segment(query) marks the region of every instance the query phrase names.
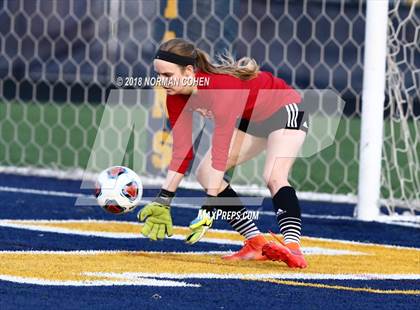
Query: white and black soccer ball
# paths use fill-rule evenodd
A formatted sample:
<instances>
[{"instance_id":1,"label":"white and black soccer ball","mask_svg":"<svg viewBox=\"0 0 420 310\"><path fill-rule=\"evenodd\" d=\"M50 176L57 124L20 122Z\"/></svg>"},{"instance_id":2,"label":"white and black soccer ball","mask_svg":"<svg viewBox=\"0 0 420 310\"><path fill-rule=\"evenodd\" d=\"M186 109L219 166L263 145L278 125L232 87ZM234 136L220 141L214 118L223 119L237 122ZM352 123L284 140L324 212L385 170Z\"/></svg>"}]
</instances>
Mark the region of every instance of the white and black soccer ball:
<instances>
[{"instance_id":1,"label":"white and black soccer ball","mask_svg":"<svg viewBox=\"0 0 420 310\"><path fill-rule=\"evenodd\" d=\"M99 175L97 179L95 193L98 203L104 210L114 214L121 214L133 211L140 202L143 192L143 186L140 177L133 171L127 167L119 166L113 166L102 171Z\"/></svg>"}]
</instances>

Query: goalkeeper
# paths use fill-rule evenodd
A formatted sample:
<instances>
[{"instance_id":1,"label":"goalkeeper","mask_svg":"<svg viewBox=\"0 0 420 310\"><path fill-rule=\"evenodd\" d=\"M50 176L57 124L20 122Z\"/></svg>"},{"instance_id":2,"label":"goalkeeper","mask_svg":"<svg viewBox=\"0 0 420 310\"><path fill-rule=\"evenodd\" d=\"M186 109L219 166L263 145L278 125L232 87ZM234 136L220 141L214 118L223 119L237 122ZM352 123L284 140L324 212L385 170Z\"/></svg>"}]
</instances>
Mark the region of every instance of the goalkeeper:
<instances>
[{"instance_id":1,"label":"goalkeeper","mask_svg":"<svg viewBox=\"0 0 420 310\"><path fill-rule=\"evenodd\" d=\"M212 64L207 54L186 40L180 39L172 39L162 44L155 57L154 68L161 78L175 82L170 84L163 85L167 93L167 108L173 136L173 153L166 179L158 196L155 201L145 206L138 215L140 221L145 221L142 234L154 240L172 235L172 221L170 213L170 203L193 157L192 136L192 117L194 110L213 119L215 127L212 137L212 146L203 159L197 169L197 178L207 193L207 200L198 216L190 224L191 233L186 240L190 244L200 240L213 223L212 212L218 208L227 211L238 212L243 215L228 221L232 228L246 238L244 247L238 252L223 258L228 259L249 259L262 260L267 259L283 261L290 267L306 268L307 264L300 248L301 214L298 200L294 188L288 183L288 176L296 157L305 139L307 128L307 116L298 107L300 95L283 81L268 72L260 71L256 61L247 57L236 61L229 55L220 58L220 64ZM256 156L264 150L267 152L263 175L272 196L273 207L280 230L285 240L279 243L267 242L254 223L246 214L246 209L242 206L236 193L224 179L227 170ZM207 78L208 84L183 85L175 81L203 78ZM262 90L274 90L270 92L259 92Z\"/></svg>"}]
</instances>

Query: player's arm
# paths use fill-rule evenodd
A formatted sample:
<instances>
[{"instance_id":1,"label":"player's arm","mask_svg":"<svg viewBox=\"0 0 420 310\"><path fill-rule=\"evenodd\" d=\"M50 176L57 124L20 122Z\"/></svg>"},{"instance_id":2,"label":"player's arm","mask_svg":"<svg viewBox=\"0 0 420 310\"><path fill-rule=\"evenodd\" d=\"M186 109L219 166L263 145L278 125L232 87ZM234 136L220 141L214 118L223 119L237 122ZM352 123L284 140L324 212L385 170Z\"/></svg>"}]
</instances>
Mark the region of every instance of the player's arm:
<instances>
[{"instance_id":1,"label":"player's arm","mask_svg":"<svg viewBox=\"0 0 420 310\"><path fill-rule=\"evenodd\" d=\"M217 196L220 190L225 172L229 154L229 150L236 123L237 117L242 114L246 101L248 93L241 90L223 90L220 97L224 99L220 104L214 105L212 110L214 122L214 129L212 137L211 160L212 162L208 176L208 184L207 194L211 196Z\"/></svg>"},{"instance_id":2,"label":"player's arm","mask_svg":"<svg viewBox=\"0 0 420 310\"><path fill-rule=\"evenodd\" d=\"M172 130L173 143L172 150L172 157L168 169L168 173L164 185L164 187L175 192L189 166L193 156L192 132L193 112L188 108L186 100L188 99L183 96L168 96L167 107L169 119Z\"/></svg>"},{"instance_id":3,"label":"player's arm","mask_svg":"<svg viewBox=\"0 0 420 310\"><path fill-rule=\"evenodd\" d=\"M192 111L186 110L186 103L183 97L173 96L168 96L167 105L170 123L172 128L173 144L172 158L165 181L158 195L155 200L147 205L139 212L138 217L139 221L146 221L142 230L142 234L150 238L151 240L164 239L166 234L169 238L172 234L172 219L170 213L170 204L181 181L193 157L192 140Z\"/></svg>"}]
</instances>

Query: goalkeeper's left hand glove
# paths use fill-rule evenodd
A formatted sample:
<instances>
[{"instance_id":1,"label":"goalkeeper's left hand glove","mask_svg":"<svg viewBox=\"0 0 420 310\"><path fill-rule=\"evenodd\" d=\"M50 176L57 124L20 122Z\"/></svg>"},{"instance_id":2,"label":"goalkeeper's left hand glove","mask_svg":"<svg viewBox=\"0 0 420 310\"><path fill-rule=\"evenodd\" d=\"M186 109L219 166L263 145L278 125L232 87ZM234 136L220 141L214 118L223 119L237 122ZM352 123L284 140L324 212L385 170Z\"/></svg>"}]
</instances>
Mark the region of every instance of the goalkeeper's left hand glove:
<instances>
[{"instance_id":1,"label":"goalkeeper's left hand glove","mask_svg":"<svg viewBox=\"0 0 420 310\"><path fill-rule=\"evenodd\" d=\"M204 206L200 209L197 217L190 223L189 227L191 231L185 241L189 244L193 244L199 241L204 236L208 229L212 226L214 218L214 209L211 205L211 199L216 198L213 196L208 196L207 200Z\"/></svg>"},{"instance_id":2,"label":"goalkeeper's left hand glove","mask_svg":"<svg viewBox=\"0 0 420 310\"><path fill-rule=\"evenodd\" d=\"M173 235L172 220L170 212L170 207L156 202L148 203L138 214L138 218L140 222L145 221L144 225L141 232L145 237L148 237L152 240L160 240L164 239L166 234L169 237Z\"/></svg>"},{"instance_id":3,"label":"goalkeeper's left hand glove","mask_svg":"<svg viewBox=\"0 0 420 310\"><path fill-rule=\"evenodd\" d=\"M144 225L141 232L144 236L148 237L152 240L161 240L165 238L165 234L166 236L171 237L173 233L173 227L172 220L170 212L170 204L173 197L175 193L162 189L159 194L154 201L148 204L142 209L139 212L137 216L140 222L145 221Z\"/></svg>"}]
</instances>

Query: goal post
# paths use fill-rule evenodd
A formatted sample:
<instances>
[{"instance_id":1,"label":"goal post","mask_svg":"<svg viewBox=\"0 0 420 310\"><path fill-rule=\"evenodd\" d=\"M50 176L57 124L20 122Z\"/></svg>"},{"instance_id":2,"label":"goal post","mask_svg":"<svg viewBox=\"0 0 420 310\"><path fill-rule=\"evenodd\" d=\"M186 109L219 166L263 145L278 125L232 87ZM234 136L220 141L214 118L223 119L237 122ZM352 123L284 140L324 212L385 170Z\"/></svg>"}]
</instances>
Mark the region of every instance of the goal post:
<instances>
[{"instance_id":1,"label":"goal post","mask_svg":"<svg viewBox=\"0 0 420 310\"><path fill-rule=\"evenodd\" d=\"M367 1L365 37L364 66L361 126L360 157L359 166L358 191L358 202L356 210L356 215L359 220L375 220L379 214L380 202L381 174L381 157L383 141L383 126L385 95L386 65L387 41L388 19L388 10L389 0L375 1L371 0Z\"/></svg>"}]
</instances>

